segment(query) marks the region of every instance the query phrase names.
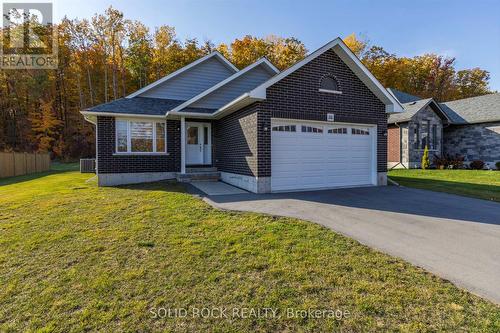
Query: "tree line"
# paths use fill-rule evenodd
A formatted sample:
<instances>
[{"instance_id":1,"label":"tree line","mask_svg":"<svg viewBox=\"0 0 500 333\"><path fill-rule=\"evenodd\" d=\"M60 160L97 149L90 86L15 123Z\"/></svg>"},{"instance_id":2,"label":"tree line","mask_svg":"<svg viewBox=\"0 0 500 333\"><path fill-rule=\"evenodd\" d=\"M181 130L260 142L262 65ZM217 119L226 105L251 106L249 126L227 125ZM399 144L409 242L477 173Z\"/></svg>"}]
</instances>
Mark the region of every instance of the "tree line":
<instances>
[{"instance_id":1,"label":"tree line","mask_svg":"<svg viewBox=\"0 0 500 333\"><path fill-rule=\"evenodd\" d=\"M59 67L54 70L0 70L0 150L51 152L53 157L68 160L95 155L94 127L85 121L79 111L89 107L123 97L215 50L219 51L237 67L242 68L265 56L281 71L307 56L307 50L304 44L296 38L273 36L263 37L245 36L228 43L215 44L209 40L201 42L194 38L182 41L177 38L175 28L165 25L151 29L142 22L125 18L122 12L111 7L104 12L87 19L74 19L64 18L57 26L59 54ZM368 42L351 35L344 40L385 87L393 87L423 97L434 97L441 101L479 95L488 93L489 72L478 68L456 71L454 67L454 59L431 54L410 58L398 57L385 51L382 47L370 46Z\"/></svg>"}]
</instances>

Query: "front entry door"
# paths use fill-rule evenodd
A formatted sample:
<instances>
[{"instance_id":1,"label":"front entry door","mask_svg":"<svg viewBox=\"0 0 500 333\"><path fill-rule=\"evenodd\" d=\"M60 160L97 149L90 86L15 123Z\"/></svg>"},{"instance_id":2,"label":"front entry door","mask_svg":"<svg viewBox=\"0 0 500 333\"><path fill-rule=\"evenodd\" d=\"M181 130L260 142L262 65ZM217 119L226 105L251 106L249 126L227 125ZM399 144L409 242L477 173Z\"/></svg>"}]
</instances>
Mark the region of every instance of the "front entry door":
<instances>
[{"instance_id":1,"label":"front entry door","mask_svg":"<svg viewBox=\"0 0 500 333\"><path fill-rule=\"evenodd\" d=\"M211 123L186 123L186 164L191 165L207 165L211 164Z\"/></svg>"}]
</instances>

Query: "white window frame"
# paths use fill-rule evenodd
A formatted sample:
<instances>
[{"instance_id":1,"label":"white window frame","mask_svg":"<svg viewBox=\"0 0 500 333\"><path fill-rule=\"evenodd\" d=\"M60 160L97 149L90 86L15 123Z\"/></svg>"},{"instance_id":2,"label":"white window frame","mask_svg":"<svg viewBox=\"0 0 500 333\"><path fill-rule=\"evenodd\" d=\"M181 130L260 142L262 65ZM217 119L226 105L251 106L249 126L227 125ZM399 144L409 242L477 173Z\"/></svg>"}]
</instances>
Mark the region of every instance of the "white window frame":
<instances>
[{"instance_id":1,"label":"white window frame","mask_svg":"<svg viewBox=\"0 0 500 333\"><path fill-rule=\"evenodd\" d=\"M325 93L338 94L342 94L342 91L334 90L319 88L318 91L321 92Z\"/></svg>"},{"instance_id":2,"label":"white window frame","mask_svg":"<svg viewBox=\"0 0 500 333\"><path fill-rule=\"evenodd\" d=\"M140 118L115 118L115 150L114 155L168 155L167 138L167 125L165 120L159 120ZM153 152L131 152L131 122L147 122L153 124ZM127 124L127 152L118 152L118 126L116 126L118 121L125 121ZM165 137L165 152L156 152L157 138L157 123L163 123L165 129L164 133Z\"/></svg>"}]
</instances>

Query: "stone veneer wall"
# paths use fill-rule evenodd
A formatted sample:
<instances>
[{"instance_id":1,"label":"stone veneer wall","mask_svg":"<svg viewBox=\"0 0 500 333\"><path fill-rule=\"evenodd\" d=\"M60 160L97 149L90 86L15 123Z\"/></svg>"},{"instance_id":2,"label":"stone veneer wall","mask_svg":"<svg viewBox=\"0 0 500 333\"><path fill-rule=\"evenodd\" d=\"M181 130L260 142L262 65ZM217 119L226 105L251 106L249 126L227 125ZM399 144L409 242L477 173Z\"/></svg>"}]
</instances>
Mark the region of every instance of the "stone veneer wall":
<instances>
[{"instance_id":1,"label":"stone veneer wall","mask_svg":"<svg viewBox=\"0 0 500 333\"><path fill-rule=\"evenodd\" d=\"M432 126L436 124L437 140L435 149L431 149L429 145L429 157L432 163L433 156L436 155L441 156L443 151L442 148L442 139L443 127L441 118L434 112L430 106L428 106L416 114L415 114L408 124L408 135L409 167L411 168L420 167L422 155L424 151L424 147L419 148L415 148L415 143L416 139L415 132L416 125L419 124L419 129L420 133L419 138L421 142L424 133L428 133L428 143L432 136ZM430 129L425 128L430 120Z\"/></svg>"},{"instance_id":2,"label":"stone veneer wall","mask_svg":"<svg viewBox=\"0 0 500 333\"><path fill-rule=\"evenodd\" d=\"M456 125L450 126L444 129L444 153L453 155L457 154L465 157L466 161L481 160L489 164L493 169L495 161L500 161L500 122L487 123L463 125Z\"/></svg>"}]
</instances>

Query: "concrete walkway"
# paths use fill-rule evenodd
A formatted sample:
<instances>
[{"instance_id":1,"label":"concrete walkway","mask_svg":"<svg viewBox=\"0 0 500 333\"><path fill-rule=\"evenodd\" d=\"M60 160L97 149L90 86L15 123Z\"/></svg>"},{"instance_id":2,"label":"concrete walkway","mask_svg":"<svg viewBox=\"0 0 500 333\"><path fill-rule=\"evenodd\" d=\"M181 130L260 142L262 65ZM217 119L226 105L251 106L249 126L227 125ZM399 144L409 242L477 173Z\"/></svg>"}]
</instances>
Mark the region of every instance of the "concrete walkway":
<instances>
[{"instance_id":1,"label":"concrete walkway","mask_svg":"<svg viewBox=\"0 0 500 333\"><path fill-rule=\"evenodd\" d=\"M210 196L227 195L248 194L248 192L223 182L219 181L196 181L191 183L194 187L206 194Z\"/></svg>"},{"instance_id":2,"label":"concrete walkway","mask_svg":"<svg viewBox=\"0 0 500 333\"><path fill-rule=\"evenodd\" d=\"M374 187L280 194L246 194L222 196L210 196L204 199L216 207L230 210L251 211L294 217L318 223L384 252L404 259L500 305L500 203L422 190L390 186L388 187Z\"/></svg>"}]
</instances>

